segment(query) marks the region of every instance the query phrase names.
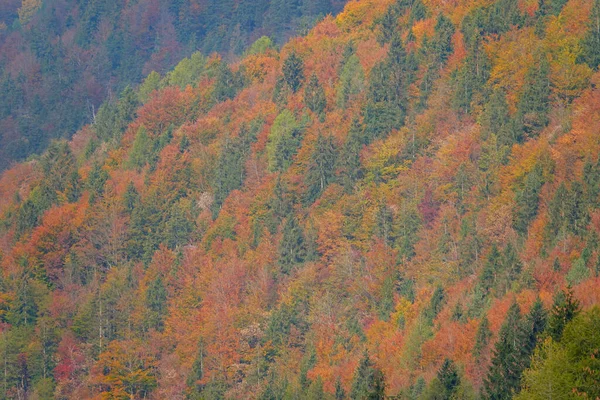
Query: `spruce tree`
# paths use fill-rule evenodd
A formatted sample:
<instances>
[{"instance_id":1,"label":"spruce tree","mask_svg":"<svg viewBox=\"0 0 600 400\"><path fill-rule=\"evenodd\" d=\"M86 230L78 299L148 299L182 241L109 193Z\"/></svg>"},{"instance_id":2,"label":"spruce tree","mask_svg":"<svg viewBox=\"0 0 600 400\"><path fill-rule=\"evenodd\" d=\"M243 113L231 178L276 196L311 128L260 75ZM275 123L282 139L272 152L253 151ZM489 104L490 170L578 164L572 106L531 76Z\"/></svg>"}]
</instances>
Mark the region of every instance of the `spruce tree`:
<instances>
[{"instance_id":1,"label":"spruce tree","mask_svg":"<svg viewBox=\"0 0 600 400\"><path fill-rule=\"evenodd\" d=\"M546 55L542 54L535 65L530 68L525 77L524 88L517 106L517 127L523 132L525 136L532 137L537 136L542 129L546 127L549 121L550 101L550 82L549 78L550 68Z\"/></svg>"},{"instance_id":2,"label":"spruce tree","mask_svg":"<svg viewBox=\"0 0 600 400\"><path fill-rule=\"evenodd\" d=\"M443 288L441 286L437 286L433 293L428 307L424 312L428 322L432 323L433 321L442 309L446 298Z\"/></svg>"},{"instance_id":3,"label":"spruce tree","mask_svg":"<svg viewBox=\"0 0 600 400\"><path fill-rule=\"evenodd\" d=\"M132 212L138 204L140 200L140 197L133 183L134 182L130 182L127 187L125 192L123 196L123 202L125 209L128 213Z\"/></svg>"},{"instance_id":4,"label":"spruce tree","mask_svg":"<svg viewBox=\"0 0 600 400\"><path fill-rule=\"evenodd\" d=\"M582 185L579 181L573 181L567 198L566 221L568 229L573 234L581 236L585 233L589 222L589 215Z\"/></svg>"},{"instance_id":5,"label":"spruce tree","mask_svg":"<svg viewBox=\"0 0 600 400\"><path fill-rule=\"evenodd\" d=\"M204 376L204 369L206 356L205 343L203 338L200 338L198 345L198 350L194 361L192 365L192 369L189 374L187 378L187 385L193 392L197 393L201 390L201 386L199 382Z\"/></svg>"},{"instance_id":6,"label":"spruce tree","mask_svg":"<svg viewBox=\"0 0 600 400\"><path fill-rule=\"evenodd\" d=\"M325 109L327 105L326 97L325 92L316 75L317 74L313 74L305 88L304 100L307 107L313 112L321 118L324 114Z\"/></svg>"},{"instance_id":7,"label":"spruce tree","mask_svg":"<svg viewBox=\"0 0 600 400\"><path fill-rule=\"evenodd\" d=\"M444 362L438 371L437 377L441 384L444 390L444 398L450 400L453 396L457 390L460 385L460 378L456 367L453 361L447 358L446 358Z\"/></svg>"},{"instance_id":8,"label":"spruce tree","mask_svg":"<svg viewBox=\"0 0 600 400\"><path fill-rule=\"evenodd\" d=\"M87 185L90 195L89 201L92 204L99 198L104 194L104 188L105 184L109 177L108 172L102 168L101 164L95 163L89 174L88 178Z\"/></svg>"},{"instance_id":9,"label":"spruce tree","mask_svg":"<svg viewBox=\"0 0 600 400\"><path fill-rule=\"evenodd\" d=\"M538 297L534 303L524 321L526 337L525 338L525 344L526 356L529 358L533 353L543 332L545 331L548 320L548 316L546 311L540 298ZM527 367L529 367L529 359L528 361Z\"/></svg>"},{"instance_id":10,"label":"spruce tree","mask_svg":"<svg viewBox=\"0 0 600 400\"><path fill-rule=\"evenodd\" d=\"M505 92L499 88L495 88L492 92L483 112L481 120L481 125L483 129L483 133L487 137L492 134L496 135L498 143L503 146L509 146L521 140L514 135L515 130L511 129L509 109L507 104Z\"/></svg>"},{"instance_id":11,"label":"spruce tree","mask_svg":"<svg viewBox=\"0 0 600 400\"><path fill-rule=\"evenodd\" d=\"M432 44L435 55L435 62L441 67L447 61L448 57L452 54L453 50L452 38L454 34L455 30L454 26L450 20L442 13L440 13L436 22Z\"/></svg>"},{"instance_id":12,"label":"spruce tree","mask_svg":"<svg viewBox=\"0 0 600 400\"><path fill-rule=\"evenodd\" d=\"M319 133L315 147L309 162L305 177L305 184L307 187L304 204L308 205L312 204L323 192L327 186L335 179L335 169L337 154L332 135L325 137Z\"/></svg>"},{"instance_id":13,"label":"spruce tree","mask_svg":"<svg viewBox=\"0 0 600 400\"><path fill-rule=\"evenodd\" d=\"M560 341L563 332L566 325L580 313L580 306L579 301L575 298L571 287L567 287L566 289L559 292L554 296L554 301L547 324L547 333L554 341Z\"/></svg>"},{"instance_id":14,"label":"spruce tree","mask_svg":"<svg viewBox=\"0 0 600 400\"><path fill-rule=\"evenodd\" d=\"M377 37L378 42L382 46L390 42L392 38L398 27L398 20L399 16L395 5L391 5L387 10L385 14L381 17L380 24L380 30Z\"/></svg>"},{"instance_id":15,"label":"spruce tree","mask_svg":"<svg viewBox=\"0 0 600 400\"><path fill-rule=\"evenodd\" d=\"M338 162L340 169L340 182L348 194L354 189L355 184L362 176L361 164L360 157L360 152L363 148L364 130L358 119L354 119L350 128L346 141L343 146L339 155Z\"/></svg>"},{"instance_id":16,"label":"spruce tree","mask_svg":"<svg viewBox=\"0 0 600 400\"><path fill-rule=\"evenodd\" d=\"M383 240L386 244L391 246L394 241L394 237L393 226L394 224L392 211L388 205L383 202L379 205L376 215L376 221L375 232L376 236Z\"/></svg>"},{"instance_id":17,"label":"spruce tree","mask_svg":"<svg viewBox=\"0 0 600 400\"><path fill-rule=\"evenodd\" d=\"M304 234L295 216L289 216L283 230L283 236L279 245L279 263L283 272L285 273L289 273L293 267L305 261L306 255L306 247Z\"/></svg>"},{"instance_id":18,"label":"spruce tree","mask_svg":"<svg viewBox=\"0 0 600 400\"><path fill-rule=\"evenodd\" d=\"M598 208L600 205L600 158L598 162L594 164L589 160L585 163L583 173L583 183L584 187L585 199L588 207L594 208Z\"/></svg>"},{"instance_id":19,"label":"spruce tree","mask_svg":"<svg viewBox=\"0 0 600 400\"><path fill-rule=\"evenodd\" d=\"M365 351L354 374L350 396L351 400L380 400L385 398L385 383L383 374L371 361L367 352Z\"/></svg>"},{"instance_id":20,"label":"spruce tree","mask_svg":"<svg viewBox=\"0 0 600 400\"><path fill-rule=\"evenodd\" d=\"M489 321L485 315L481 321L478 327L475 340L475 344L473 348L473 355L476 359L480 359L484 351L487 347L490 339L492 335L489 324Z\"/></svg>"},{"instance_id":21,"label":"spruce tree","mask_svg":"<svg viewBox=\"0 0 600 400\"><path fill-rule=\"evenodd\" d=\"M514 221L514 228L523 235L527 233L529 225L533 219L537 216L539 204L539 197L540 191L543 185L543 173L542 168L537 164L527 176L525 180L523 189L516 193L516 213Z\"/></svg>"},{"instance_id":22,"label":"spruce tree","mask_svg":"<svg viewBox=\"0 0 600 400\"><path fill-rule=\"evenodd\" d=\"M336 378L335 387L335 391L334 396L335 400L345 400L346 398L346 394L344 389L339 378L339 377Z\"/></svg>"},{"instance_id":23,"label":"spruce tree","mask_svg":"<svg viewBox=\"0 0 600 400\"><path fill-rule=\"evenodd\" d=\"M296 93L301 86L304 79L304 63L302 59L293 51L285 60L283 66L283 71L284 79L286 83L293 93Z\"/></svg>"},{"instance_id":24,"label":"spruce tree","mask_svg":"<svg viewBox=\"0 0 600 400\"><path fill-rule=\"evenodd\" d=\"M479 279L479 286L484 294L489 294L495 286L497 279L498 271L501 266L501 255L496 245L493 244L485 264L481 275Z\"/></svg>"},{"instance_id":25,"label":"spruce tree","mask_svg":"<svg viewBox=\"0 0 600 400\"><path fill-rule=\"evenodd\" d=\"M237 91L235 79L234 75L229 67L225 62L221 62L217 70L217 73L213 91L213 97L216 102L220 102L235 98L235 96Z\"/></svg>"},{"instance_id":26,"label":"spruce tree","mask_svg":"<svg viewBox=\"0 0 600 400\"><path fill-rule=\"evenodd\" d=\"M592 9L589 22L588 32L581 43L582 49L581 58L592 68L597 70L600 65L600 0L595 0Z\"/></svg>"},{"instance_id":27,"label":"spruce tree","mask_svg":"<svg viewBox=\"0 0 600 400\"><path fill-rule=\"evenodd\" d=\"M518 304L514 302L509 309L505 321L500 330L498 340L493 351L492 363L484 383L484 388L485 398L492 400L498 400L511 399L514 393L519 390L521 377L523 371L528 366L529 358L528 349L526 346L526 336Z\"/></svg>"},{"instance_id":28,"label":"spruce tree","mask_svg":"<svg viewBox=\"0 0 600 400\"><path fill-rule=\"evenodd\" d=\"M29 326L34 325L37 319L39 308L36 302L36 295L34 292L31 279L24 277L18 282L15 295L6 314L6 321L13 326Z\"/></svg>"},{"instance_id":29,"label":"spruce tree","mask_svg":"<svg viewBox=\"0 0 600 400\"><path fill-rule=\"evenodd\" d=\"M163 319L167 312L167 292L161 276L159 275L151 282L146 292L146 306L147 308L146 325L148 329L154 329L158 331L162 331L164 326Z\"/></svg>"}]
</instances>

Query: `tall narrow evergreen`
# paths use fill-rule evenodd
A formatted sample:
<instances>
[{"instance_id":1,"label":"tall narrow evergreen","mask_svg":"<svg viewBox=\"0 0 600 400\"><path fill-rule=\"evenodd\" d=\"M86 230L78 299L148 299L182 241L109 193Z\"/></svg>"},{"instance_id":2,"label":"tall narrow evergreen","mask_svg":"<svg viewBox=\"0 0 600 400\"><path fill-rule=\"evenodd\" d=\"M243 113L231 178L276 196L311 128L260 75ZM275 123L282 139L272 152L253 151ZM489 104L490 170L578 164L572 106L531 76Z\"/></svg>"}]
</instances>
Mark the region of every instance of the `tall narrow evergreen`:
<instances>
[{"instance_id":1,"label":"tall narrow evergreen","mask_svg":"<svg viewBox=\"0 0 600 400\"><path fill-rule=\"evenodd\" d=\"M489 324L489 320L484 316L481 321L478 327L475 340L475 344L473 348L473 355L476 359L480 359L483 353L487 347L490 339L492 335Z\"/></svg>"},{"instance_id":2,"label":"tall narrow evergreen","mask_svg":"<svg viewBox=\"0 0 600 400\"><path fill-rule=\"evenodd\" d=\"M574 296L572 288L569 287L557 293L554 298L554 302L548 319L547 328L548 335L555 341L559 341L566 325L580 313L580 305L578 300Z\"/></svg>"},{"instance_id":3,"label":"tall narrow evergreen","mask_svg":"<svg viewBox=\"0 0 600 400\"><path fill-rule=\"evenodd\" d=\"M588 32L582 41L582 52L580 57L593 69L597 69L600 65L600 0L595 0L589 20Z\"/></svg>"},{"instance_id":4,"label":"tall narrow evergreen","mask_svg":"<svg viewBox=\"0 0 600 400\"><path fill-rule=\"evenodd\" d=\"M284 79L289 88L295 93L298 91L301 86L304 79L304 63L302 59L293 51L285 60L283 66L283 71Z\"/></svg>"},{"instance_id":5,"label":"tall narrow evergreen","mask_svg":"<svg viewBox=\"0 0 600 400\"><path fill-rule=\"evenodd\" d=\"M508 311L505 321L500 330L498 340L493 351L492 363L484 383L484 388L485 398L492 400L507 400L512 398L513 394L519 390L521 377L523 371L527 365L524 359L524 355L526 350L523 346L525 343L523 324L518 304L516 302L511 305Z\"/></svg>"},{"instance_id":6,"label":"tall narrow evergreen","mask_svg":"<svg viewBox=\"0 0 600 400\"><path fill-rule=\"evenodd\" d=\"M440 382L444 392L441 398L447 399L451 399L454 395L460 385L460 378L456 367L453 361L447 358L439 369L437 374L437 378Z\"/></svg>"},{"instance_id":7,"label":"tall narrow evergreen","mask_svg":"<svg viewBox=\"0 0 600 400\"><path fill-rule=\"evenodd\" d=\"M539 204L539 196L543 183L542 168L537 164L532 171L527 176L525 180L523 189L516 194L516 203L517 209L514 224L515 229L522 234L526 234L530 223L537 215Z\"/></svg>"},{"instance_id":8,"label":"tall narrow evergreen","mask_svg":"<svg viewBox=\"0 0 600 400\"><path fill-rule=\"evenodd\" d=\"M353 119L346 141L341 150L338 160L338 164L340 168L340 182L346 191L350 193L353 189L356 182L362 175L360 156L360 151L362 150L364 142L364 130L358 119Z\"/></svg>"},{"instance_id":9,"label":"tall narrow evergreen","mask_svg":"<svg viewBox=\"0 0 600 400\"><path fill-rule=\"evenodd\" d=\"M287 273L290 272L293 267L305 261L306 255L306 246L304 233L295 216L289 216L283 229L283 235L279 247L279 263L283 272Z\"/></svg>"},{"instance_id":10,"label":"tall narrow evergreen","mask_svg":"<svg viewBox=\"0 0 600 400\"><path fill-rule=\"evenodd\" d=\"M146 324L147 328L151 328L161 332L164 326L163 319L167 312L167 292L163 282L163 279L160 275L150 283L146 293L146 305L147 309Z\"/></svg>"},{"instance_id":11,"label":"tall narrow evergreen","mask_svg":"<svg viewBox=\"0 0 600 400\"><path fill-rule=\"evenodd\" d=\"M432 44L434 51L437 65L442 66L446 62L453 50L452 38L454 34L455 30L454 26L450 20L444 14L440 13L436 22Z\"/></svg>"},{"instance_id":12,"label":"tall narrow evergreen","mask_svg":"<svg viewBox=\"0 0 600 400\"><path fill-rule=\"evenodd\" d=\"M320 117L322 116L324 112L327 105L326 97L325 92L316 75L317 74L313 74L305 88L305 93L304 98L306 106L313 112Z\"/></svg>"},{"instance_id":13,"label":"tall narrow evergreen","mask_svg":"<svg viewBox=\"0 0 600 400\"><path fill-rule=\"evenodd\" d=\"M335 178L335 169L337 154L332 135L326 137L320 134L317 139L316 145L310 159L305 177L305 183L307 187L307 191L305 195L305 204L311 204L322 194L325 189Z\"/></svg>"},{"instance_id":14,"label":"tall narrow evergreen","mask_svg":"<svg viewBox=\"0 0 600 400\"><path fill-rule=\"evenodd\" d=\"M532 66L526 75L522 93L517 108L517 125L522 131L526 137L535 137L549 123L550 99L550 82L549 78L550 66L545 54L541 54L538 58L538 62Z\"/></svg>"},{"instance_id":15,"label":"tall narrow evergreen","mask_svg":"<svg viewBox=\"0 0 600 400\"><path fill-rule=\"evenodd\" d=\"M367 352L365 352L354 374L350 396L351 400L377 400L384 399L385 395L385 388L384 375L371 361Z\"/></svg>"}]
</instances>

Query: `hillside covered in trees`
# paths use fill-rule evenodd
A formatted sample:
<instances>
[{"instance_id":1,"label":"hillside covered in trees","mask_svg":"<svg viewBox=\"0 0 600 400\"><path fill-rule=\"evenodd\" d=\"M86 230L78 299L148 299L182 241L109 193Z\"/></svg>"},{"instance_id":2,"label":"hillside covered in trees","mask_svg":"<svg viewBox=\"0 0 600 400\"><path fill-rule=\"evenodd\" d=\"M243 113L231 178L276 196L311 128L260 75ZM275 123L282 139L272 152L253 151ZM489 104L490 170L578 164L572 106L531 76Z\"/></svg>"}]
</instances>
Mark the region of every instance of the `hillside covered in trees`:
<instances>
[{"instance_id":1,"label":"hillside covered in trees","mask_svg":"<svg viewBox=\"0 0 600 400\"><path fill-rule=\"evenodd\" d=\"M44 154L8 169L0 178L0 397L10 399L384 399L597 399L600 392L600 0L352 0L338 16L328 16L303 36L292 39L278 51L268 38L259 38L238 62L194 52L169 72L150 72L138 87L128 88L98 108L94 122L82 128L70 141L53 141Z\"/></svg>"},{"instance_id":2,"label":"hillside covered in trees","mask_svg":"<svg viewBox=\"0 0 600 400\"><path fill-rule=\"evenodd\" d=\"M98 107L105 100L114 100L127 85L136 85L153 70L163 74L172 68L183 58L198 50L206 54L217 51L235 60L260 36L271 36L279 46L295 33L306 31L318 19L330 13L338 13L345 0L145 0L133 1L111 0L2 0L0 6L0 123L0 171L31 154L40 154L53 138L70 138L83 125L93 121Z\"/></svg>"}]
</instances>

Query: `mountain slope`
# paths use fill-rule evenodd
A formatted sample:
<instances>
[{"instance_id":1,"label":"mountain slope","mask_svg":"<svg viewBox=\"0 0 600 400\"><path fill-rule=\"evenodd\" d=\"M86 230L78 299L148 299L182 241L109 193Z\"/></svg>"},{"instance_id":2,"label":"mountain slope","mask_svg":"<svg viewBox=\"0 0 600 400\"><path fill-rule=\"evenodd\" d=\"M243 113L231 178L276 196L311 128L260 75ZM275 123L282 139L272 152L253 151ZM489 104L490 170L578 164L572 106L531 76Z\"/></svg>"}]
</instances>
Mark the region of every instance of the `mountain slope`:
<instances>
[{"instance_id":1,"label":"mountain slope","mask_svg":"<svg viewBox=\"0 0 600 400\"><path fill-rule=\"evenodd\" d=\"M4 395L73 398L381 398L383 393L400 398L510 398L523 387L520 398L531 398L557 365L566 369L563 386L596 397L594 350L598 320L600 201L600 104L597 23L600 3L582 0L535 3L510 0L459 3L358 0L348 3L340 16L325 18L305 36L294 39L279 51L259 45L240 61L229 66L218 57L191 56L166 75L150 74L138 89L126 91L116 103L105 103L94 124L83 128L70 142L55 142L41 158L10 168L0 179L3 351L6 362ZM584 380L568 378L585 369Z\"/></svg>"},{"instance_id":2,"label":"mountain slope","mask_svg":"<svg viewBox=\"0 0 600 400\"><path fill-rule=\"evenodd\" d=\"M304 31L322 16L340 11L343 1L319 0L304 0L295 2L262 0L258 1L237 0L223 1L191 0L171 1L151 0L135 1L24 0L3 2L0 6L0 87L3 93L0 102L0 170L7 168L11 163L42 152L53 138L69 138L83 125L92 121L99 105L105 100L115 98L128 85L137 85L144 76L154 70L163 73L171 68L182 58L197 50L207 54L217 51L231 59L236 58L262 35L276 37L278 46L295 34Z\"/></svg>"}]
</instances>

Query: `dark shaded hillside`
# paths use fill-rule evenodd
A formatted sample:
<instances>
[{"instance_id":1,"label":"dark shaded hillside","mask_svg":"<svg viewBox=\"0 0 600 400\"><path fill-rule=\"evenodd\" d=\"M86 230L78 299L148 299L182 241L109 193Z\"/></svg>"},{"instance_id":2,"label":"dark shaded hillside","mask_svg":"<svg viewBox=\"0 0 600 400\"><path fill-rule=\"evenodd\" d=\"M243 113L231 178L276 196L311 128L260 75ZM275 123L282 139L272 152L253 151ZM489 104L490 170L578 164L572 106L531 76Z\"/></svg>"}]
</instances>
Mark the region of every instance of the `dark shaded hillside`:
<instances>
[{"instance_id":1,"label":"dark shaded hillside","mask_svg":"<svg viewBox=\"0 0 600 400\"><path fill-rule=\"evenodd\" d=\"M52 138L68 138L85 123L91 122L98 107L105 99L117 96L126 86L139 83L142 77L154 70L163 73L171 68L182 58L198 50L206 54L219 51L229 59L237 57L253 42L263 35L270 36L280 45L291 36L312 26L317 18L339 11L344 2L335 0L269 1L227 0L178 0L174 1L150 0L131 2L111 0L25 0L21 1L3 1L0 5L0 150L0 171L15 161L43 151Z\"/></svg>"}]
</instances>

